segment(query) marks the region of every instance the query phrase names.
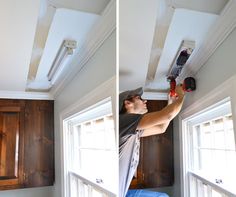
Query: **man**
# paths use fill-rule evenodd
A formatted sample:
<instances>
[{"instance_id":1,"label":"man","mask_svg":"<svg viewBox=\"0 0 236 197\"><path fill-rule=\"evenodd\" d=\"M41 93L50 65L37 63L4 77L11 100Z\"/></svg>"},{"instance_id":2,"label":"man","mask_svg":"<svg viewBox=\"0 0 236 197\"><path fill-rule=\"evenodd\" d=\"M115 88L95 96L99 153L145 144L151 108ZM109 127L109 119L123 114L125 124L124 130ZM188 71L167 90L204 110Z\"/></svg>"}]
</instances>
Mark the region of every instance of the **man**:
<instances>
[{"instance_id":1,"label":"man","mask_svg":"<svg viewBox=\"0 0 236 197\"><path fill-rule=\"evenodd\" d=\"M172 103L168 105L160 111L153 112L147 113L148 112L146 104L147 101L141 98L143 91L141 87L137 89L123 92L119 94L119 197L125 197L133 177L138 165L139 157L140 137L144 137L163 133L166 129L173 118L180 112L184 99L184 92L181 86L176 86L176 92L178 96L174 99Z\"/></svg>"}]
</instances>

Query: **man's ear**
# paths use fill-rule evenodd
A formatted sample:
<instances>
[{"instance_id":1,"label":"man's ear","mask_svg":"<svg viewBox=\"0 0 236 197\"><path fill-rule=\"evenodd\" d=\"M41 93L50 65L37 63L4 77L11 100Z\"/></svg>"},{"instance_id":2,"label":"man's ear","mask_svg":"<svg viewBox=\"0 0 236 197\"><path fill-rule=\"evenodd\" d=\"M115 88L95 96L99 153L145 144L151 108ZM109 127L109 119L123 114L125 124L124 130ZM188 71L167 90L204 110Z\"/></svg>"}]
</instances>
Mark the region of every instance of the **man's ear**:
<instances>
[{"instance_id":1,"label":"man's ear","mask_svg":"<svg viewBox=\"0 0 236 197\"><path fill-rule=\"evenodd\" d=\"M125 100L124 103L125 106L131 106L129 105L133 103L132 102L128 100Z\"/></svg>"}]
</instances>

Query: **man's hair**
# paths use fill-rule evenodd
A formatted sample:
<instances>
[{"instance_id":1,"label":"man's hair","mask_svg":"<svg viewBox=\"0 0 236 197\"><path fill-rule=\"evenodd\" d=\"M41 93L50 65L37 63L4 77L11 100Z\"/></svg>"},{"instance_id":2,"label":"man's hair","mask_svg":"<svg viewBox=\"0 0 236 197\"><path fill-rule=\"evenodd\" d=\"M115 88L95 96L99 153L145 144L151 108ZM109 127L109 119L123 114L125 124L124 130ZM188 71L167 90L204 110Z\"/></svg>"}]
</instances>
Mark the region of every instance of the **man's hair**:
<instances>
[{"instance_id":1,"label":"man's hair","mask_svg":"<svg viewBox=\"0 0 236 197\"><path fill-rule=\"evenodd\" d=\"M122 107L119 114L123 114L127 113L127 110L125 106L125 101L128 101L133 102L133 100L135 96L132 96L132 97L124 100L123 103ZM137 94L137 96L138 96L138 95Z\"/></svg>"},{"instance_id":2,"label":"man's hair","mask_svg":"<svg viewBox=\"0 0 236 197\"><path fill-rule=\"evenodd\" d=\"M124 101L127 100L133 96L137 95L141 96L143 93L143 88L142 87L138 88L134 90L128 90L119 94L119 115L124 104Z\"/></svg>"}]
</instances>

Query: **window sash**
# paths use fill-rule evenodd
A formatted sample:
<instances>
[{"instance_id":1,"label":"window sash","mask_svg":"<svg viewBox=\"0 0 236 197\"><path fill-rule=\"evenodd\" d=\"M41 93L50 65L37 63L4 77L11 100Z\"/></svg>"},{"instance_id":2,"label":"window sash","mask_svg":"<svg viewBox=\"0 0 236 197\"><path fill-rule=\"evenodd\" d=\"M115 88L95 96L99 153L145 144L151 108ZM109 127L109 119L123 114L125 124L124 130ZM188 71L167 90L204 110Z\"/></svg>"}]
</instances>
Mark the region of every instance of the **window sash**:
<instances>
[{"instance_id":1,"label":"window sash","mask_svg":"<svg viewBox=\"0 0 236 197\"><path fill-rule=\"evenodd\" d=\"M229 131L228 129L231 128L225 126L226 120L227 122L229 115L218 118L217 117L217 121L221 123L223 135L221 139L224 140L222 147L217 147L218 142L216 140L216 136L219 131L215 126L215 120L210 120L210 121L198 124L199 125L190 126L189 132L191 133L190 138L190 148L191 153L189 156L191 163L190 169L195 172L199 171L201 172L205 172L205 177L212 176L214 173L214 177L222 179L225 185L229 185L229 188L232 187L231 173L230 168L231 170L235 169L230 165L231 161L226 162L230 155L234 156L230 159L235 161L235 150L234 146L228 149L228 143L226 137ZM210 143L206 140L206 142L203 141L207 139L204 130L204 125L207 125L211 126L207 129L210 129L210 135L208 139L212 142ZM218 170L214 172L211 166L215 165L217 170L217 165L219 166ZM228 171L221 168L222 164L221 163L225 164L225 169L229 169ZM222 159L215 154L221 154ZM212 162L207 162L207 160L212 161ZM212 163L214 161L217 163Z\"/></svg>"},{"instance_id":2,"label":"window sash","mask_svg":"<svg viewBox=\"0 0 236 197\"><path fill-rule=\"evenodd\" d=\"M196 196L192 194L194 193L193 188L190 189L191 185L191 179L192 175L190 175L189 171L191 168L191 172L196 174L203 179L208 179L202 176L196 171L193 172L193 169L196 169L196 165L200 165L201 161L200 150L206 149L209 147L199 146L201 147L196 146L196 139L200 140L200 136L196 131L198 124L202 124L210 121L214 121L219 122L219 114L226 116L231 113L231 107L230 100L226 99L213 106L218 110L216 110L212 107L210 107L202 113L198 112L198 113L182 121L180 127L182 127L185 132L182 136L184 141L183 145L184 155L183 157L187 158L186 163L182 163L183 167L183 171L186 172L186 178L182 176L185 186L181 192L184 192L184 196L188 195ZM232 189L230 187L230 191L222 184L217 186L230 193L230 197L232 196ZM227 148L222 148L223 151L231 152L234 151L235 143L234 141L234 147L231 146ZM209 193L208 189L202 186L202 192ZM211 194L215 188L218 192L217 188L211 186L207 186L211 188ZM221 148L212 147L208 149L216 150ZM199 162L198 164L194 163L194 160ZM196 188L195 193L200 192ZM214 183L212 178L213 181L208 180L208 182ZM201 118L201 114L205 115ZM222 196L227 195L228 194L222 194ZM193 130L195 125L195 131ZM205 184L204 182L200 184Z\"/></svg>"},{"instance_id":3,"label":"window sash","mask_svg":"<svg viewBox=\"0 0 236 197\"><path fill-rule=\"evenodd\" d=\"M114 169L116 166L115 162L117 158L115 158L116 154L115 124L112 116L111 109L111 101L106 99L106 102L102 102L93 106L94 108L89 107L89 110L84 110L84 113L79 113L71 119L67 120L67 152L68 150L67 175L65 175L69 178L68 172L73 172L91 182L96 182L96 179L101 179L104 183L99 187L104 187L113 191L114 189L113 181L108 179L108 172L110 172L107 165L113 163L108 167L112 166ZM92 125L103 122L104 125L100 128L101 125L99 125L99 133L103 132L105 140L102 146L90 146L93 144L87 145L89 146L83 145L81 147L81 140L79 143L80 136L83 131L83 125L87 130L86 126ZM110 162L101 159L96 161L92 162L94 165L89 167L93 170L95 165L100 164L100 170L96 170L92 171L85 168L81 169L82 161L81 157L82 153L88 151L92 154L97 156L100 155L107 155L106 158L110 158ZM100 162L95 163L98 161L105 161L104 165ZM116 176L115 173L112 180L116 180ZM91 135L94 131L94 128L91 128ZM102 168L104 168L103 166L107 166L106 171ZM111 142L111 134L112 136L113 142ZM101 131L102 128L105 131ZM112 176L112 172L109 175ZM88 135L84 137L89 137ZM68 188L72 188L68 186ZM87 160L88 163L88 157ZM69 184L69 182L66 183ZM90 191L93 192L93 190Z\"/></svg>"},{"instance_id":4,"label":"window sash","mask_svg":"<svg viewBox=\"0 0 236 197\"><path fill-rule=\"evenodd\" d=\"M225 188L221 186L217 185L219 184L214 183L210 180L203 177L197 173L193 172L194 171L189 171L188 173L189 179L192 183L191 185L193 185L193 180L192 177L196 179L195 183L196 185L196 181L198 185L200 181L200 183L207 186L208 188L208 197L211 197L212 190L214 190L221 194L222 196L227 197L236 197L236 194L229 191ZM198 191L196 192L197 194L197 196L203 196L205 195L200 195L202 194L203 191L199 191L200 190L195 188L197 187L198 188L200 187L197 185L194 186L196 187L191 189L194 191ZM201 194L199 195L198 195L199 193L200 192ZM193 194L192 191L191 193Z\"/></svg>"}]
</instances>

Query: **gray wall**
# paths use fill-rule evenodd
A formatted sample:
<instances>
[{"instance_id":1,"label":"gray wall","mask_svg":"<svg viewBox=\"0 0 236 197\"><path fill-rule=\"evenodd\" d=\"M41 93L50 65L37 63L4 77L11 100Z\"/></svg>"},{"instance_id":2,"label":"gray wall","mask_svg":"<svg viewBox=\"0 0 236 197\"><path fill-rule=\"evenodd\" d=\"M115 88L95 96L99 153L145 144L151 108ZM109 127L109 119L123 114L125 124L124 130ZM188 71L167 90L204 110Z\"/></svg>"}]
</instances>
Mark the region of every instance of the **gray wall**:
<instances>
[{"instance_id":1,"label":"gray wall","mask_svg":"<svg viewBox=\"0 0 236 197\"><path fill-rule=\"evenodd\" d=\"M61 146L60 141L60 137L59 130L60 132L59 123L59 114L66 108L71 105L103 83L112 77L116 74L116 35L114 31L111 35L104 43L86 65L76 76L64 89L55 99L55 113L54 111L55 119L55 164L56 182L54 188L54 197L61 197L61 165L62 161L60 148Z\"/></svg>"},{"instance_id":2,"label":"gray wall","mask_svg":"<svg viewBox=\"0 0 236 197\"><path fill-rule=\"evenodd\" d=\"M190 93L187 95L183 109L184 109L199 99L231 77L236 74L236 58L235 54L236 48L236 30L234 30L219 47L202 68L198 72L196 75L197 89L195 92ZM180 148L179 137L179 132L178 119L176 118L174 122L174 145L175 179L175 183L173 187L173 193L174 193L173 197L181 197L180 194L180 153L179 146Z\"/></svg>"}]
</instances>

